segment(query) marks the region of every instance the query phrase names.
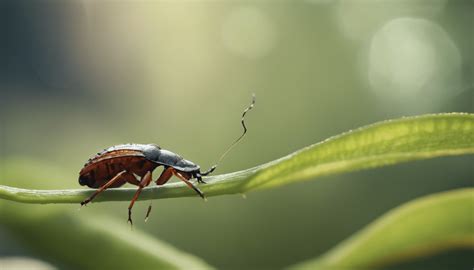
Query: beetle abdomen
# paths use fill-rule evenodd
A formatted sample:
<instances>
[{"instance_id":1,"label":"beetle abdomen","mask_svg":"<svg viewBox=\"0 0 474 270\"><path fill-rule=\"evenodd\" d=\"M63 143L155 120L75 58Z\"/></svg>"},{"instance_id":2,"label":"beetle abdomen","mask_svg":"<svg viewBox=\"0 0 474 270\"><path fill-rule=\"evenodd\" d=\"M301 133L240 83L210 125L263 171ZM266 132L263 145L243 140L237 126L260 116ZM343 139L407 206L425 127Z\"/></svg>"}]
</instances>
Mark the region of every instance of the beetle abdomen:
<instances>
[{"instance_id":1,"label":"beetle abdomen","mask_svg":"<svg viewBox=\"0 0 474 270\"><path fill-rule=\"evenodd\" d=\"M159 165L146 159L141 151L133 150L128 150L122 149L103 153L96 156L89 161L79 173L79 183L82 185L86 185L92 188L97 188L106 183L116 175L124 170L129 173L123 175L121 179L115 183L112 187L118 187L130 181L134 181L129 177L134 177L133 174L143 177L148 171L152 171Z\"/></svg>"}]
</instances>

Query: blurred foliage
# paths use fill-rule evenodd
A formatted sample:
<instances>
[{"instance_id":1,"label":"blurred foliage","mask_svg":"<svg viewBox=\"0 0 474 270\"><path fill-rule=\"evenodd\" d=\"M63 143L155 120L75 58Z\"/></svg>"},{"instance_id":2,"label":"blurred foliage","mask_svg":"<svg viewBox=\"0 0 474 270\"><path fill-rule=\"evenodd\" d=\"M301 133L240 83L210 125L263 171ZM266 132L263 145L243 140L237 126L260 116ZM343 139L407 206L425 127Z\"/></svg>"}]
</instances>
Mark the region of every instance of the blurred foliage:
<instances>
[{"instance_id":1,"label":"blurred foliage","mask_svg":"<svg viewBox=\"0 0 474 270\"><path fill-rule=\"evenodd\" d=\"M474 203L474 188L467 188L427 196L411 201L396 208L387 213L359 232L322 256L317 259L296 265L293 269L377 269L390 264L399 263L418 256L426 256L449 249L464 248L474 249L474 233L472 229L473 223L471 214Z\"/></svg>"},{"instance_id":2,"label":"blurred foliage","mask_svg":"<svg viewBox=\"0 0 474 270\"><path fill-rule=\"evenodd\" d=\"M53 264L62 268L71 269L129 269L133 268L146 269L208 269L212 268L198 258L177 250L155 238L137 231L131 231L126 224L112 218L96 217L89 219L71 212L57 211L47 213L36 208L29 209L2 203L2 219L1 224L30 250L36 255L46 259Z\"/></svg>"}]
</instances>

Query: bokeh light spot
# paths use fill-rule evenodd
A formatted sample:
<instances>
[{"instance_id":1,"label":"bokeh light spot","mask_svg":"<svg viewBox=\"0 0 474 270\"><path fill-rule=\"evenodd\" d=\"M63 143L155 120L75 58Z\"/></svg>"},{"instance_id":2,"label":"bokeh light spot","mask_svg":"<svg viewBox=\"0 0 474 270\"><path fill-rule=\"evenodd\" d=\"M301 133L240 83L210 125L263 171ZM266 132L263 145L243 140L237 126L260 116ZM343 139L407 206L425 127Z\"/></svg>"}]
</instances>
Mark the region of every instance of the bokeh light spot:
<instances>
[{"instance_id":1,"label":"bokeh light spot","mask_svg":"<svg viewBox=\"0 0 474 270\"><path fill-rule=\"evenodd\" d=\"M446 5L446 0L408 0L386 1L365 1L343 0L339 0L335 10L335 14L339 27L345 36L352 40L365 40L370 37L377 28L387 20L403 17L421 16L426 18L430 18L438 14L443 11Z\"/></svg>"},{"instance_id":2,"label":"bokeh light spot","mask_svg":"<svg viewBox=\"0 0 474 270\"><path fill-rule=\"evenodd\" d=\"M389 22L380 29L374 36L371 43L369 55L369 80L373 90L383 98L393 101L400 100L405 100L410 97L425 96L425 100L430 100L431 96L447 97L458 93L460 85L461 56L457 47L443 29L436 24L425 19L399 18Z\"/></svg>"}]
</instances>

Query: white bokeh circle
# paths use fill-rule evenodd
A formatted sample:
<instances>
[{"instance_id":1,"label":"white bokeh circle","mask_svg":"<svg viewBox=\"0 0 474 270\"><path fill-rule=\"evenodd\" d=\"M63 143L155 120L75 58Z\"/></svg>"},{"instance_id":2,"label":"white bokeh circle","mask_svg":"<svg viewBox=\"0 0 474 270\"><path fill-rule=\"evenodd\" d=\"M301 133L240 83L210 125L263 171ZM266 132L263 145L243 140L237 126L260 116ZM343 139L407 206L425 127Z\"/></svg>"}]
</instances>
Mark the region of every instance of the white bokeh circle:
<instances>
[{"instance_id":1,"label":"white bokeh circle","mask_svg":"<svg viewBox=\"0 0 474 270\"><path fill-rule=\"evenodd\" d=\"M424 96L427 100L434 99L439 101L443 97L451 96L458 93L461 82L461 56L459 50L445 31L435 23L424 19L404 18L397 18L387 23L376 32L372 39L368 56L368 77L372 90L379 96L392 101L409 99Z\"/></svg>"}]
</instances>

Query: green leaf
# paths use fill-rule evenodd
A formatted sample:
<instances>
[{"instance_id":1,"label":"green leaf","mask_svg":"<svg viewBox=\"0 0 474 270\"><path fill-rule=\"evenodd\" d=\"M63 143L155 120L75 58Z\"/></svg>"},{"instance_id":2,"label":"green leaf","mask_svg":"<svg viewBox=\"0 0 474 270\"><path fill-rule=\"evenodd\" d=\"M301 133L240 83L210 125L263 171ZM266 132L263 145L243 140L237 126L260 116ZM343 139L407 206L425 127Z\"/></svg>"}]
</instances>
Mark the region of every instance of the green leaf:
<instances>
[{"instance_id":1,"label":"green leaf","mask_svg":"<svg viewBox=\"0 0 474 270\"><path fill-rule=\"evenodd\" d=\"M227 194L243 193L254 190L272 187L315 178L322 176L384 166L410 161L446 156L468 154L474 153L474 115L465 113L448 113L404 118L393 120L385 121L350 131L305 148L277 160L246 170L205 178L208 184L199 186L208 196ZM94 191L81 189L71 190L39 190L19 189L0 185L0 198L15 201L29 203L79 203ZM158 187L151 187L144 189L139 199L144 200L177 197L197 196L194 192L182 183L174 183ZM106 201L117 201L130 200L135 192L136 188L122 188L107 191L97 197L93 202Z\"/></svg>"},{"instance_id":2,"label":"green leaf","mask_svg":"<svg viewBox=\"0 0 474 270\"><path fill-rule=\"evenodd\" d=\"M472 208L474 204L474 188L467 188L426 196L415 200L393 209L365 228L319 258L298 264L292 269L371 269L396 262L409 260L409 258L432 254L444 250L456 248L474 248L474 224L472 218Z\"/></svg>"},{"instance_id":3,"label":"green leaf","mask_svg":"<svg viewBox=\"0 0 474 270\"><path fill-rule=\"evenodd\" d=\"M24 208L6 207L2 211L2 218L0 224L32 251L56 265L68 269L212 269L203 260L181 251L153 237L137 230L131 230L124 221L95 216L89 220L79 216L77 211L70 212L62 211L47 211L36 209L37 214Z\"/></svg>"}]
</instances>

